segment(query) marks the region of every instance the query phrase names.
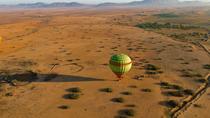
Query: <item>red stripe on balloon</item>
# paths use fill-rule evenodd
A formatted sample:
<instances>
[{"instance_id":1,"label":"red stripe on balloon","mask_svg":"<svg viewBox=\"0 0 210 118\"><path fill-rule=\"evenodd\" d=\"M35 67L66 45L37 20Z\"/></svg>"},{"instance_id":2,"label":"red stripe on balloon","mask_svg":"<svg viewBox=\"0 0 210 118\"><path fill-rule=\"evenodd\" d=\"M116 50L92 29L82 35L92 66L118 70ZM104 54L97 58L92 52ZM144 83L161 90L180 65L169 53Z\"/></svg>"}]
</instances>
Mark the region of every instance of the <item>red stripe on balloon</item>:
<instances>
[{"instance_id":1,"label":"red stripe on balloon","mask_svg":"<svg viewBox=\"0 0 210 118\"><path fill-rule=\"evenodd\" d=\"M110 64L116 66L124 66L132 64L132 61L128 63L120 63L112 61L110 61Z\"/></svg>"}]
</instances>

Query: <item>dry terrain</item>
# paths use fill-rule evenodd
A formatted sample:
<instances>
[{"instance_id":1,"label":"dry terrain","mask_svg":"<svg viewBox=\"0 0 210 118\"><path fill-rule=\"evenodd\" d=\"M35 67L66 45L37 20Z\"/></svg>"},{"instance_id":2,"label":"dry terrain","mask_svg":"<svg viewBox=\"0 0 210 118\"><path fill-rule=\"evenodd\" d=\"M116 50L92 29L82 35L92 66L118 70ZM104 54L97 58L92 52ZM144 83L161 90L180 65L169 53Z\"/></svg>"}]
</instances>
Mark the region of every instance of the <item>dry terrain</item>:
<instances>
[{"instance_id":1,"label":"dry terrain","mask_svg":"<svg viewBox=\"0 0 210 118\"><path fill-rule=\"evenodd\" d=\"M156 31L138 28L136 24L152 21L167 22L152 15L167 10L147 9L91 9L39 9L4 11L0 12L0 36L4 38L0 45L0 73L2 78L10 79L8 81L0 80L0 118L116 118L132 117L139 118L161 118L168 117L172 109L178 106L176 103L181 104L185 98L191 96L204 83L204 79L210 71L203 66L210 64L210 57L207 51L196 43L205 45L208 50L210 46L210 41L204 42L184 41L167 36L176 29L165 29ZM119 53L124 53L129 55L133 61L133 67L131 71L127 73L122 81L117 81L115 76L108 67L109 59L112 55ZM199 100L180 116L194 118L194 117L205 118L209 117L208 111L210 100L209 89ZM202 16L204 22L208 15L202 14L210 11L206 8L193 10L198 15ZM190 19L193 17L182 19L188 23L187 19L202 26L206 22L199 23ZM201 28L197 30L204 33L206 30ZM193 11L191 9L187 9L186 14ZM177 10L178 15L182 10ZM169 9L174 12L177 9ZM191 29L185 32L192 32ZM185 23L180 21L176 23ZM172 19L170 22L174 23ZM146 68L149 66L153 68ZM201 11L200 15L198 11Z\"/></svg>"}]
</instances>

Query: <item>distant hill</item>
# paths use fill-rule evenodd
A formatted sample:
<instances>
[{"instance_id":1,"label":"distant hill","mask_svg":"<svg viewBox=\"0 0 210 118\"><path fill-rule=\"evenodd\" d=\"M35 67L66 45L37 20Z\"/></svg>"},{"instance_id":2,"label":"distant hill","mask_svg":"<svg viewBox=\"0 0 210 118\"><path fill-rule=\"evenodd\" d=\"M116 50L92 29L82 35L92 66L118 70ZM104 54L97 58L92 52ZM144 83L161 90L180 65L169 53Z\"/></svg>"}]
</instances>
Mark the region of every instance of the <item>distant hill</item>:
<instances>
[{"instance_id":1,"label":"distant hill","mask_svg":"<svg viewBox=\"0 0 210 118\"><path fill-rule=\"evenodd\" d=\"M47 3L37 2L38 3L24 4L19 4L16 6L21 7L26 7L33 8L48 7L78 7L85 6L85 4L83 4L75 2L69 2L71 3L63 2L56 2L48 4Z\"/></svg>"},{"instance_id":2,"label":"distant hill","mask_svg":"<svg viewBox=\"0 0 210 118\"><path fill-rule=\"evenodd\" d=\"M102 3L95 6L99 7L112 6L117 6L122 5L118 3L106 2L107 3Z\"/></svg>"},{"instance_id":3,"label":"distant hill","mask_svg":"<svg viewBox=\"0 0 210 118\"><path fill-rule=\"evenodd\" d=\"M177 0L145 0L141 1L135 1L127 3L104 3L97 5L100 6L149 6L154 5L152 6L157 5L175 5L179 3L179 1Z\"/></svg>"},{"instance_id":4,"label":"distant hill","mask_svg":"<svg viewBox=\"0 0 210 118\"><path fill-rule=\"evenodd\" d=\"M145 0L141 3L144 4L159 4L159 5L163 4L167 4L174 5L172 4L177 4L180 2L177 0Z\"/></svg>"},{"instance_id":5,"label":"distant hill","mask_svg":"<svg viewBox=\"0 0 210 118\"><path fill-rule=\"evenodd\" d=\"M29 8L42 8L65 7L86 7L84 6L93 7L113 7L117 6L124 7L122 6L131 7L157 7L180 6L184 7L187 6L203 6L210 5L210 3L203 2L197 1L189 1L181 2L178 0L145 0L141 1L136 1L125 3L116 3L108 2L95 5L82 4L77 2L60 2L48 3L50 4L39 2L35 3L25 4L11 5L10 7L14 7ZM0 7L3 7L3 5L0 5ZM7 4L6 6L9 7L9 6Z\"/></svg>"}]
</instances>

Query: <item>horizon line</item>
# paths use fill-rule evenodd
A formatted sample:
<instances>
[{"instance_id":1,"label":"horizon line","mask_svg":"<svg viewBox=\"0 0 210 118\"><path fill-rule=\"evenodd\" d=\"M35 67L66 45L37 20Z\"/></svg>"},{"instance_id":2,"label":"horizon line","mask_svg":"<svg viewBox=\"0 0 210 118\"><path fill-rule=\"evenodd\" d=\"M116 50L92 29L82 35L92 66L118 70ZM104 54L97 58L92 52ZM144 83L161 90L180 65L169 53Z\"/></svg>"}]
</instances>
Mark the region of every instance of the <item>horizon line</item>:
<instances>
[{"instance_id":1,"label":"horizon line","mask_svg":"<svg viewBox=\"0 0 210 118\"><path fill-rule=\"evenodd\" d=\"M46 4L61 3L76 3L90 5L96 5L106 3L115 3L119 4L123 3L121 4L125 3L140 2L145 0L133 0L135 1L127 2L106 2L94 3L90 3L78 2L74 1L70 2L66 1L67 2L25 2L21 3L7 4L1 4L0 2L0 5L9 5L7 6L11 5L15 5L26 4L32 4L41 3ZM194 2L192 1L197 2L210 2L210 1L204 1L196 0L192 0L182 1L178 0L178 2Z\"/></svg>"}]
</instances>

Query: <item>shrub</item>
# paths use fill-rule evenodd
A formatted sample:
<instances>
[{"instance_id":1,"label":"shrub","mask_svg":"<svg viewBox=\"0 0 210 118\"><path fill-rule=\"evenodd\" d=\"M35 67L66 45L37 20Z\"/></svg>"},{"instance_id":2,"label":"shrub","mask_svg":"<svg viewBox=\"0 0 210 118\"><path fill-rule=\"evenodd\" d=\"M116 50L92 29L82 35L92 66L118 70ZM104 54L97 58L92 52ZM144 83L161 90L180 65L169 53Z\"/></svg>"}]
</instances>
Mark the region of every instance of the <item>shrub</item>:
<instances>
[{"instance_id":1,"label":"shrub","mask_svg":"<svg viewBox=\"0 0 210 118\"><path fill-rule=\"evenodd\" d=\"M167 82L161 82L160 85L163 86L168 86L171 85Z\"/></svg>"},{"instance_id":2,"label":"shrub","mask_svg":"<svg viewBox=\"0 0 210 118\"><path fill-rule=\"evenodd\" d=\"M120 115L125 116L135 116L135 111L132 109L122 109L124 110L120 110L119 113Z\"/></svg>"},{"instance_id":3,"label":"shrub","mask_svg":"<svg viewBox=\"0 0 210 118\"><path fill-rule=\"evenodd\" d=\"M197 79L196 81L200 83L204 83L208 81L205 79Z\"/></svg>"},{"instance_id":4,"label":"shrub","mask_svg":"<svg viewBox=\"0 0 210 118\"><path fill-rule=\"evenodd\" d=\"M127 87L131 88L137 88L137 86L135 85L131 85Z\"/></svg>"},{"instance_id":5,"label":"shrub","mask_svg":"<svg viewBox=\"0 0 210 118\"><path fill-rule=\"evenodd\" d=\"M158 73L154 71L153 71L146 71L145 74L152 75L154 75Z\"/></svg>"},{"instance_id":6,"label":"shrub","mask_svg":"<svg viewBox=\"0 0 210 118\"><path fill-rule=\"evenodd\" d=\"M199 104L194 104L193 106L197 108L201 108L203 107Z\"/></svg>"},{"instance_id":7,"label":"shrub","mask_svg":"<svg viewBox=\"0 0 210 118\"><path fill-rule=\"evenodd\" d=\"M152 90L147 88L146 89L142 89L143 92L152 92Z\"/></svg>"},{"instance_id":8,"label":"shrub","mask_svg":"<svg viewBox=\"0 0 210 118\"><path fill-rule=\"evenodd\" d=\"M173 84L169 86L171 86L171 89L182 90L184 88L178 85Z\"/></svg>"},{"instance_id":9,"label":"shrub","mask_svg":"<svg viewBox=\"0 0 210 118\"><path fill-rule=\"evenodd\" d=\"M72 93L74 94L67 94L65 97L68 99L79 99L80 97L80 95L78 94Z\"/></svg>"},{"instance_id":10,"label":"shrub","mask_svg":"<svg viewBox=\"0 0 210 118\"><path fill-rule=\"evenodd\" d=\"M13 96L13 93L11 92L9 92L4 95L6 96Z\"/></svg>"},{"instance_id":11,"label":"shrub","mask_svg":"<svg viewBox=\"0 0 210 118\"><path fill-rule=\"evenodd\" d=\"M63 109L67 109L71 108L67 105L62 105L57 108Z\"/></svg>"},{"instance_id":12,"label":"shrub","mask_svg":"<svg viewBox=\"0 0 210 118\"><path fill-rule=\"evenodd\" d=\"M210 64L207 64L203 65L203 68L206 69L210 69Z\"/></svg>"},{"instance_id":13,"label":"shrub","mask_svg":"<svg viewBox=\"0 0 210 118\"><path fill-rule=\"evenodd\" d=\"M113 90L112 88L103 88L101 89L100 90L100 91L109 93L114 91Z\"/></svg>"},{"instance_id":14,"label":"shrub","mask_svg":"<svg viewBox=\"0 0 210 118\"><path fill-rule=\"evenodd\" d=\"M170 101L166 101L166 106L171 107L169 108L174 108L178 106L179 105L177 101L173 100L168 100Z\"/></svg>"},{"instance_id":15,"label":"shrub","mask_svg":"<svg viewBox=\"0 0 210 118\"><path fill-rule=\"evenodd\" d=\"M147 64L145 67L146 71L147 70L155 71L160 69L154 65L150 64Z\"/></svg>"},{"instance_id":16,"label":"shrub","mask_svg":"<svg viewBox=\"0 0 210 118\"><path fill-rule=\"evenodd\" d=\"M134 104L129 104L124 106L128 107L136 107L136 105Z\"/></svg>"},{"instance_id":17,"label":"shrub","mask_svg":"<svg viewBox=\"0 0 210 118\"><path fill-rule=\"evenodd\" d=\"M161 86L166 89L171 89L182 90L184 88L178 85L172 84L171 84L167 82L161 82L160 85Z\"/></svg>"},{"instance_id":18,"label":"shrub","mask_svg":"<svg viewBox=\"0 0 210 118\"><path fill-rule=\"evenodd\" d=\"M160 17L161 18L174 18L179 17L179 16L173 13L162 13L160 14L155 14L154 16Z\"/></svg>"},{"instance_id":19,"label":"shrub","mask_svg":"<svg viewBox=\"0 0 210 118\"><path fill-rule=\"evenodd\" d=\"M181 91L171 91L167 92L167 95L178 97L183 97L184 95L185 94Z\"/></svg>"},{"instance_id":20,"label":"shrub","mask_svg":"<svg viewBox=\"0 0 210 118\"><path fill-rule=\"evenodd\" d=\"M122 103L125 101L123 98L119 97L120 98L113 98L111 101L115 102Z\"/></svg>"},{"instance_id":21,"label":"shrub","mask_svg":"<svg viewBox=\"0 0 210 118\"><path fill-rule=\"evenodd\" d=\"M190 25L177 24L165 23L150 22L146 22L144 23L138 24L135 26L143 29L160 29L164 28L173 29L180 29L184 30L196 28L201 28L201 27Z\"/></svg>"},{"instance_id":22,"label":"shrub","mask_svg":"<svg viewBox=\"0 0 210 118\"><path fill-rule=\"evenodd\" d=\"M132 95L132 93L128 91L124 91L126 92L121 92L121 94L126 95Z\"/></svg>"},{"instance_id":23,"label":"shrub","mask_svg":"<svg viewBox=\"0 0 210 118\"><path fill-rule=\"evenodd\" d=\"M187 89L183 90L184 94L187 95L193 95L194 93L194 91L190 89Z\"/></svg>"},{"instance_id":24,"label":"shrub","mask_svg":"<svg viewBox=\"0 0 210 118\"><path fill-rule=\"evenodd\" d=\"M67 91L75 93L77 93L81 92L81 89L78 87L74 87L67 90Z\"/></svg>"}]
</instances>

